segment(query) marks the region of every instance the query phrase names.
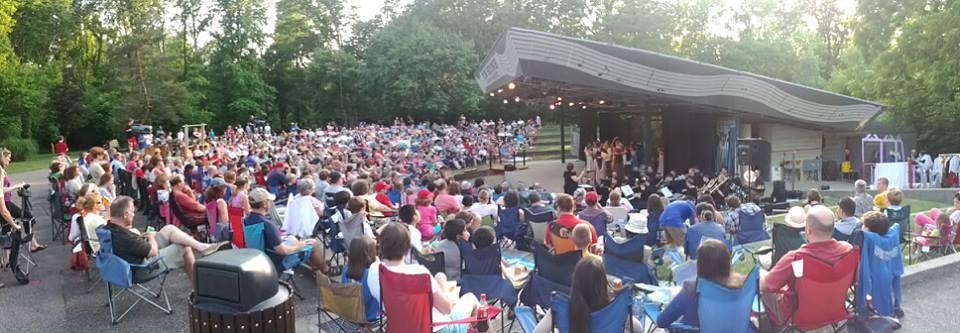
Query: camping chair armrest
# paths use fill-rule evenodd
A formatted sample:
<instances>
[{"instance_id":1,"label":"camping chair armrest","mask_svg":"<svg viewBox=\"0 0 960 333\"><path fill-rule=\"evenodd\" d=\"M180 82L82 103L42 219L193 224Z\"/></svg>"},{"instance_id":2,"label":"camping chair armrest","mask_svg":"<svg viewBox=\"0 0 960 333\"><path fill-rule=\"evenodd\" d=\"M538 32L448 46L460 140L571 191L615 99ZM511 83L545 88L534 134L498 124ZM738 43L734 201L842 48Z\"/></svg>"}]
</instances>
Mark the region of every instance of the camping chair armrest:
<instances>
[{"instance_id":1,"label":"camping chair armrest","mask_svg":"<svg viewBox=\"0 0 960 333\"><path fill-rule=\"evenodd\" d=\"M444 322L439 322L430 324L433 327L450 325L471 324L475 323L480 321L476 316L473 316L462 319ZM500 314L502 310L498 307L494 306L487 306L486 310L488 315L488 320L494 318Z\"/></svg>"},{"instance_id":2,"label":"camping chair armrest","mask_svg":"<svg viewBox=\"0 0 960 333\"><path fill-rule=\"evenodd\" d=\"M533 309L527 306L520 306L515 309L516 319L519 323L523 332L526 333L533 333L538 322Z\"/></svg>"},{"instance_id":3,"label":"camping chair armrest","mask_svg":"<svg viewBox=\"0 0 960 333\"><path fill-rule=\"evenodd\" d=\"M765 245L754 250L753 250L748 247L744 247L744 250L750 253L755 256L758 255L764 255L769 253L773 251L773 247Z\"/></svg>"}]
</instances>

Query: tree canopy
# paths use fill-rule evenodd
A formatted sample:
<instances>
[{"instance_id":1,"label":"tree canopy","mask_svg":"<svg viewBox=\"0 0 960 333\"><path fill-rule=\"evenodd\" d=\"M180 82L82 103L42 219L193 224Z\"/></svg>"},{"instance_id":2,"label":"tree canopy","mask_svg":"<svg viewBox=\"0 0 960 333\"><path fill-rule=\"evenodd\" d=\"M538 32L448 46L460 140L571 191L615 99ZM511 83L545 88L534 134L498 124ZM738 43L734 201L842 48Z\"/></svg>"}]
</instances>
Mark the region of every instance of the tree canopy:
<instances>
[{"instance_id":1,"label":"tree canopy","mask_svg":"<svg viewBox=\"0 0 960 333\"><path fill-rule=\"evenodd\" d=\"M899 130L916 130L922 150L960 151L960 140L947 131L960 125L959 85L960 61L953 57L960 45L960 3L934 0L858 0L852 9L841 8L834 0L744 0L736 2L713 0L389 0L376 18L359 20L345 0L0 0L0 123L0 146L9 140L30 139L44 145L63 134L74 145L97 145L120 134L128 117L167 127L203 122L219 129L244 122L252 116L264 117L282 129L291 121L314 127L332 121L349 124L408 116L418 120L452 120L462 114L473 117L509 117L519 115L525 106L499 103L482 97L472 75L499 35L506 27L522 27L666 53L882 102L890 107L882 120Z\"/></svg>"}]
</instances>

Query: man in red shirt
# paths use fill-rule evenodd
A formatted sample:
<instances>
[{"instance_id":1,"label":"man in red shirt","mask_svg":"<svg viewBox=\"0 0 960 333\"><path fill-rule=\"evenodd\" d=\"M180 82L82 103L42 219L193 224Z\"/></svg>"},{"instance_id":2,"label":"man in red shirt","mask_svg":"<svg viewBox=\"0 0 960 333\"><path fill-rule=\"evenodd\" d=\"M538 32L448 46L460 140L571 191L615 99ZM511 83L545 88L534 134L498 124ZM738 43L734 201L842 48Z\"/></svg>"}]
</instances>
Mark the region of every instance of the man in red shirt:
<instances>
[{"instance_id":1,"label":"man in red shirt","mask_svg":"<svg viewBox=\"0 0 960 333\"><path fill-rule=\"evenodd\" d=\"M556 221L550 223L547 234L545 236L545 245L553 249L555 254L559 255L577 250L576 246L570 237L570 233L577 224L585 224L590 226L592 236L591 245L597 243L598 239L597 233L595 229L591 224L576 217L574 200L570 195L564 194L559 194L555 199L557 207L559 211L559 215Z\"/></svg>"},{"instance_id":2,"label":"man in red shirt","mask_svg":"<svg viewBox=\"0 0 960 333\"><path fill-rule=\"evenodd\" d=\"M170 180L170 184L173 189L174 199L186 217L190 221L181 221L182 224L189 225L206 224L206 207L195 199L191 190L185 183L182 175L176 175Z\"/></svg>"},{"instance_id":3,"label":"man in red shirt","mask_svg":"<svg viewBox=\"0 0 960 333\"><path fill-rule=\"evenodd\" d=\"M760 278L761 293L768 312L775 323L780 324L792 311L793 300L781 292L793 285L796 278L793 266L794 261L802 260L802 256L813 257L829 263L834 263L846 256L853 248L848 242L839 242L832 238L835 218L834 213L823 205L813 206L808 212L805 219L806 225L805 230L808 242L795 251L791 251L782 257L776 265L764 276Z\"/></svg>"},{"instance_id":4,"label":"man in red shirt","mask_svg":"<svg viewBox=\"0 0 960 333\"><path fill-rule=\"evenodd\" d=\"M65 137L61 136L58 141L55 145L54 150L56 155L61 156L65 155L69 152L69 148L65 142Z\"/></svg>"}]
</instances>

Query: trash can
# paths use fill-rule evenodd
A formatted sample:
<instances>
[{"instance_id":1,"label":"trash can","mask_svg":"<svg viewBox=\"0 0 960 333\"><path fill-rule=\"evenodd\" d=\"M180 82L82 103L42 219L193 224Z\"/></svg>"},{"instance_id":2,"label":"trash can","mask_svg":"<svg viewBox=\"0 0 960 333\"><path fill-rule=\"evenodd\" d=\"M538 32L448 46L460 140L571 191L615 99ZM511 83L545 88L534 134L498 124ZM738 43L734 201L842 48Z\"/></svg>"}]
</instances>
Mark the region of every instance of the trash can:
<instances>
[{"instance_id":1,"label":"trash can","mask_svg":"<svg viewBox=\"0 0 960 333\"><path fill-rule=\"evenodd\" d=\"M190 328L191 332L295 332L294 300L290 286L279 281L272 261L261 251L249 249L238 249L219 252L199 260L195 263L194 290L189 297Z\"/></svg>"}]
</instances>

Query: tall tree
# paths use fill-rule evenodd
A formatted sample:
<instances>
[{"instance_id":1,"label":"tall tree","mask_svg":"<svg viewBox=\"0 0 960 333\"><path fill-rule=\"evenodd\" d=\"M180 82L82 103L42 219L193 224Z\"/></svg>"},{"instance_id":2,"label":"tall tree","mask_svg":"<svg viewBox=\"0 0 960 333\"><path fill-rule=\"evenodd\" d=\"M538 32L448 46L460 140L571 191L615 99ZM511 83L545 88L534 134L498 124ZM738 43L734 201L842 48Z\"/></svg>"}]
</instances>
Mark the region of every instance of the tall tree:
<instances>
[{"instance_id":1,"label":"tall tree","mask_svg":"<svg viewBox=\"0 0 960 333\"><path fill-rule=\"evenodd\" d=\"M208 109L216 113L215 125L222 128L228 125L236 125L246 121L249 117L266 116L273 106L275 89L265 82L263 76L265 68L260 57L260 50L263 46L265 37L261 29L265 22L265 9L261 0L218 0L216 9L220 17L220 32L214 34L214 51L210 57L207 76L211 82L209 94L207 95Z\"/></svg>"}]
</instances>

